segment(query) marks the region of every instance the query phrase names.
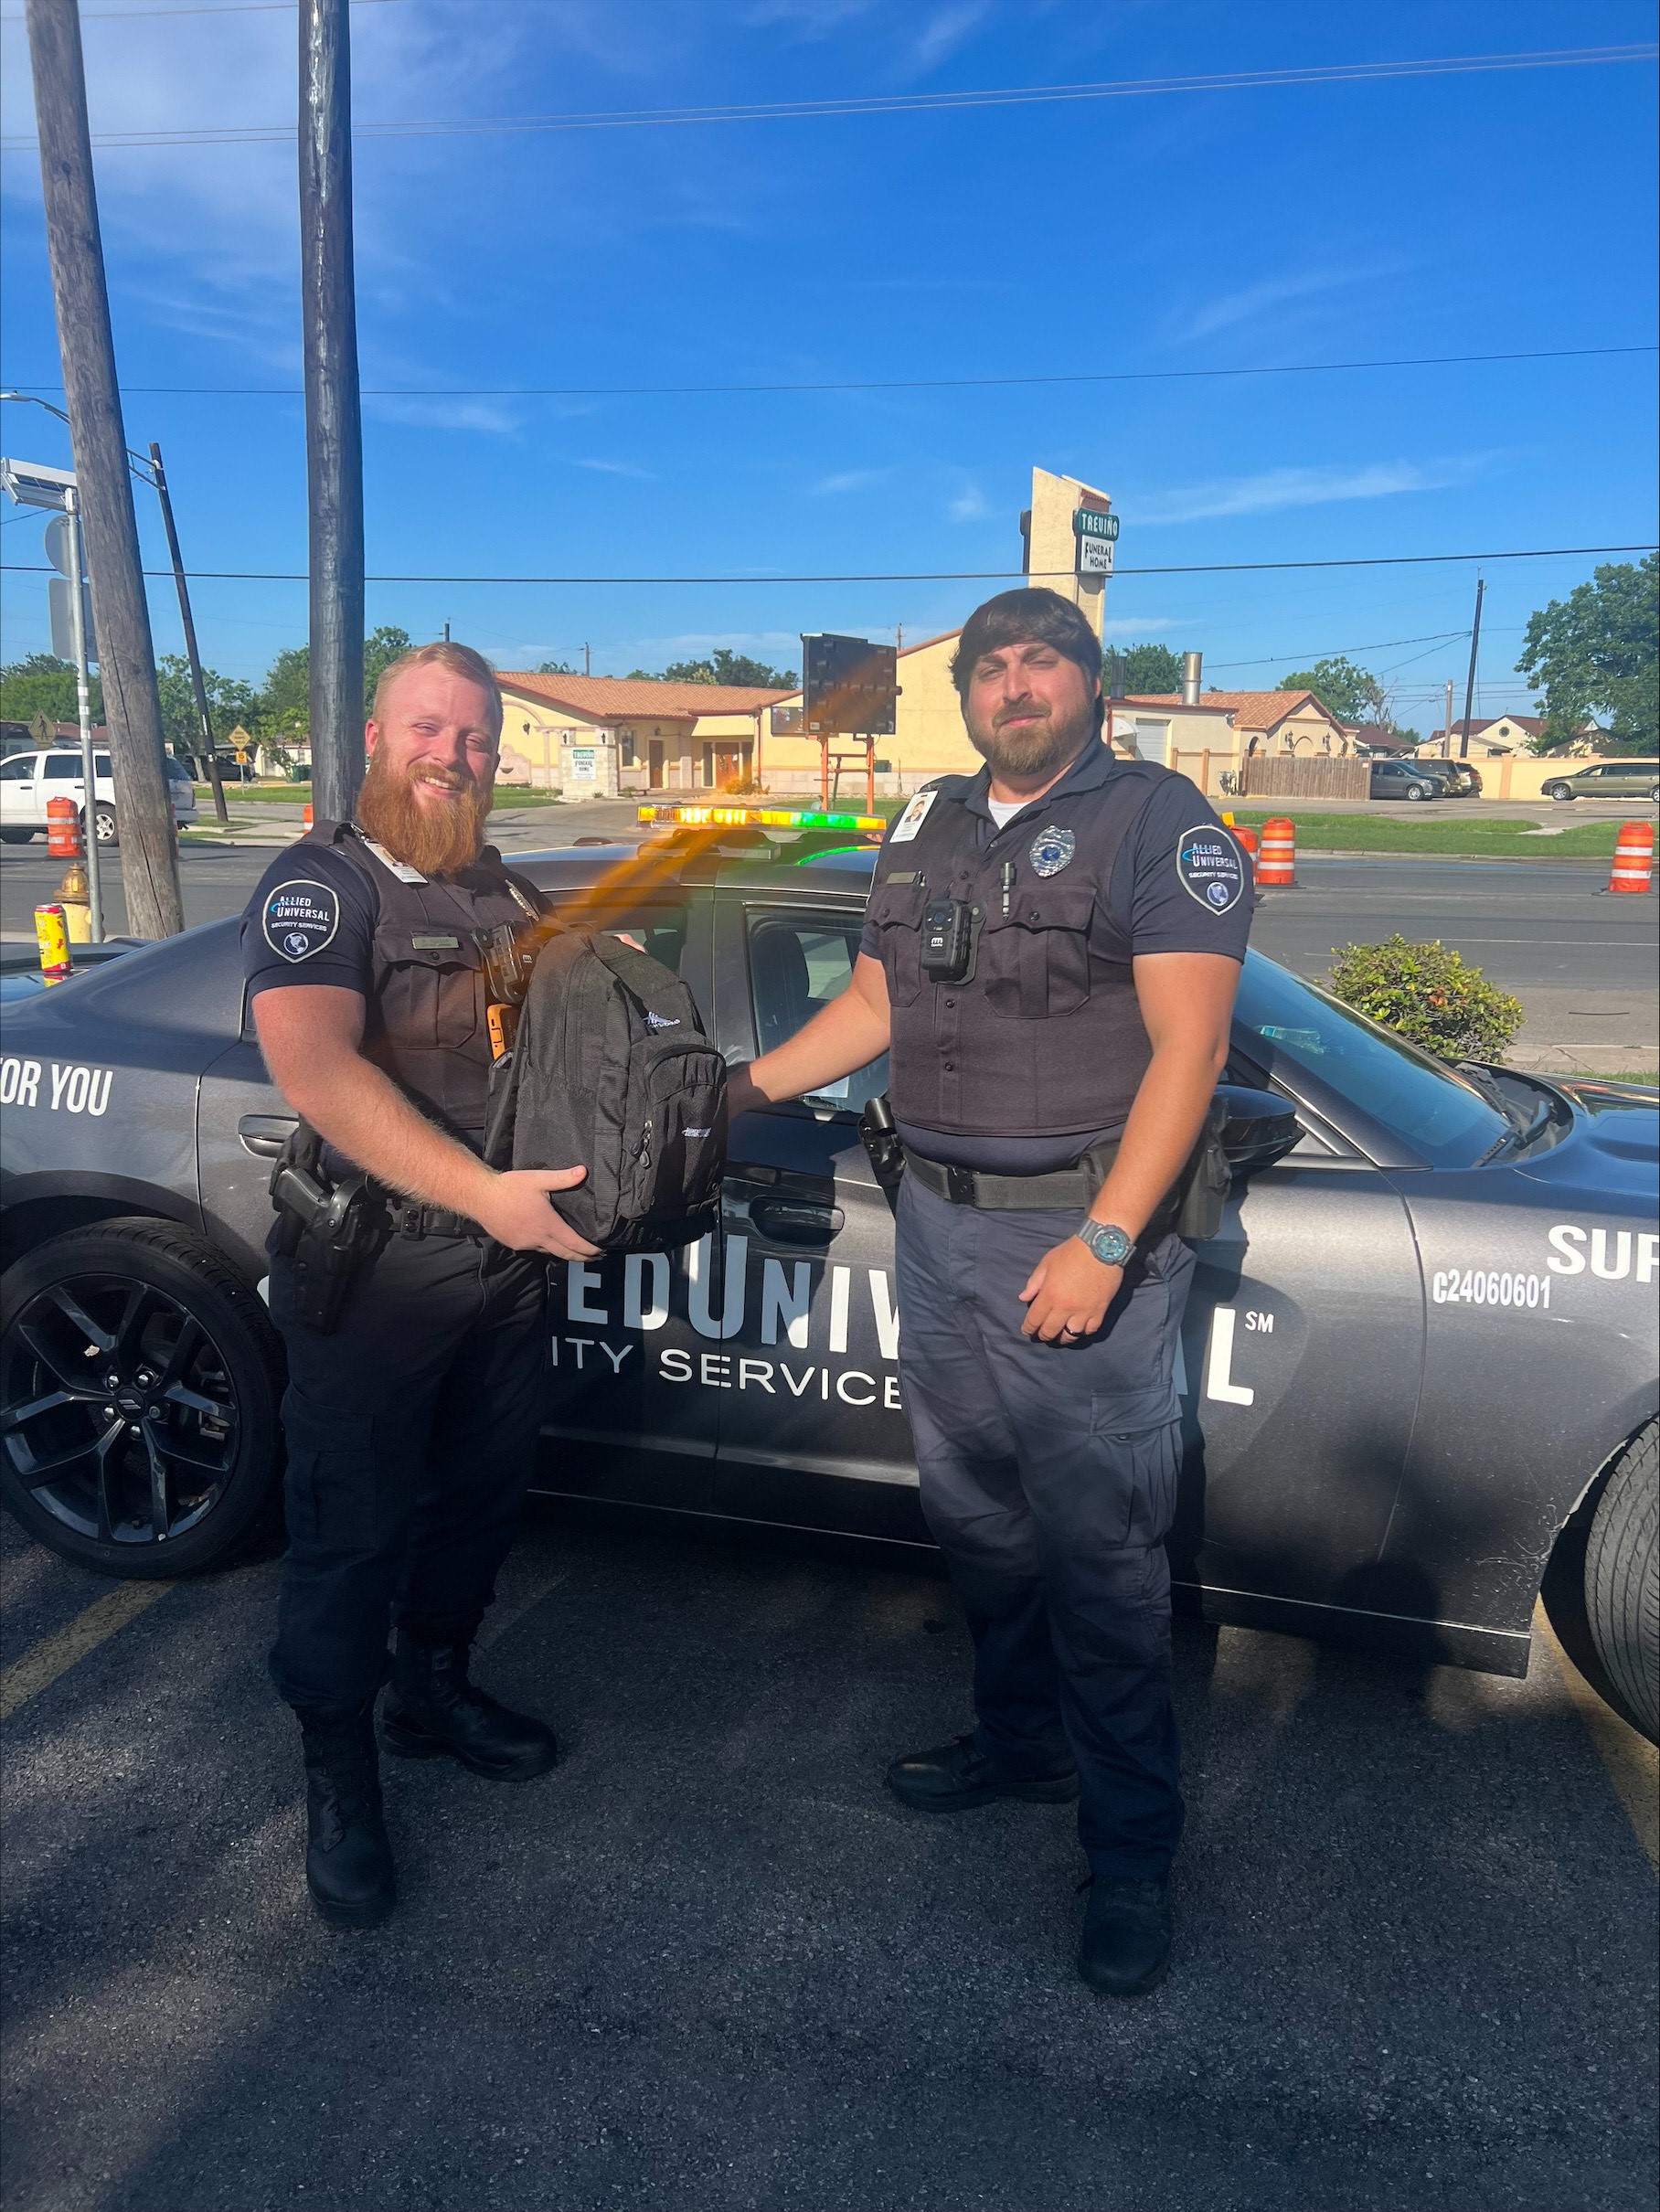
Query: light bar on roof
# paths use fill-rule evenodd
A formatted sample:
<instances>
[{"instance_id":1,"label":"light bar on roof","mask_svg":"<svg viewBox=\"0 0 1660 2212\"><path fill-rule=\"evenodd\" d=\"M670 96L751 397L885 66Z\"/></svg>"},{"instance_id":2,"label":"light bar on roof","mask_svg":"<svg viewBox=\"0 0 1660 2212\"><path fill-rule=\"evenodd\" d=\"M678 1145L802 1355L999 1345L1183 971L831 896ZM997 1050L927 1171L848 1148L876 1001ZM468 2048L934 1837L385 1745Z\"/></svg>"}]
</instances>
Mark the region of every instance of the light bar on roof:
<instances>
[{"instance_id":1,"label":"light bar on roof","mask_svg":"<svg viewBox=\"0 0 1660 2212\"><path fill-rule=\"evenodd\" d=\"M693 826L752 826L792 830L825 829L881 835L889 825L884 818L827 812L709 805L641 805L636 812L640 824Z\"/></svg>"}]
</instances>

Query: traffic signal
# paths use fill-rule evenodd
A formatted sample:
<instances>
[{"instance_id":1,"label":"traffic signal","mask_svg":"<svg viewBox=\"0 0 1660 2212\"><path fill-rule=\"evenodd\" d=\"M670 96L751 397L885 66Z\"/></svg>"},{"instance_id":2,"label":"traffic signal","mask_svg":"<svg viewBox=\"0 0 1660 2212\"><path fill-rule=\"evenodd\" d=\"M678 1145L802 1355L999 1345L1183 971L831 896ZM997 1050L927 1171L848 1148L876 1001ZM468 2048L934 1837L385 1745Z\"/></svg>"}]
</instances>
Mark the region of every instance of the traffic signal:
<instances>
[{"instance_id":1,"label":"traffic signal","mask_svg":"<svg viewBox=\"0 0 1660 2212\"><path fill-rule=\"evenodd\" d=\"M820 736L845 734L891 736L897 734L897 649L858 638L828 633L803 634L803 717L808 735Z\"/></svg>"}]
</instances>

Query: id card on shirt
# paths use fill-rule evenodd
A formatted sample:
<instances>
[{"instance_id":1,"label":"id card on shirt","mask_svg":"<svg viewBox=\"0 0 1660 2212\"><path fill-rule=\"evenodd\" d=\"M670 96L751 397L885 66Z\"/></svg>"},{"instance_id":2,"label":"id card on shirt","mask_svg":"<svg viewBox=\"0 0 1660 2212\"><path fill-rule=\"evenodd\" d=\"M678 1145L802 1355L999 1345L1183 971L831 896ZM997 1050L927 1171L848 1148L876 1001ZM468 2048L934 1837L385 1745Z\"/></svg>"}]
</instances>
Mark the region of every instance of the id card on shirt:
<instances>
[{"instance_id":1,"label":"id card on shirt","mask_svg":"<svg viewBox=\"0 0 1660 2212\"><path fill-rule=\"evenodd\" d=\"M915 793L908 803L891 835L889 843L894 844L914 840L938 794L936 791L930 790Z\"/></svg>"}]
</instances>

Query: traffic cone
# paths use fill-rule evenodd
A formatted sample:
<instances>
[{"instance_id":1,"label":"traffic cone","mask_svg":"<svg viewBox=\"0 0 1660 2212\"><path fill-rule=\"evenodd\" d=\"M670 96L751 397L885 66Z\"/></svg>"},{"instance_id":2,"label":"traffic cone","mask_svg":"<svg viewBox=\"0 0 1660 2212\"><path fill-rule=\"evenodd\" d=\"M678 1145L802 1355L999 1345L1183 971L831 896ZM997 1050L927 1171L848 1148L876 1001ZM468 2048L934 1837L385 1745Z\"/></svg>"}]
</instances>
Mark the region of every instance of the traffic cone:
<instances>
[{"instance_id":1,"label":"traffic cone","mask_svg":"<svg viewBox=\"0 0 1660 2212\"><path fill-rule=\"evenodd\" d=\"M303 825L305 830L309 830L314 824L314 809L312 804L308 803L303 810Z\"/></svg>"},{"instance_id":2,"label":"traffic cone","mask_svg":"<svg viewBox=\"0 0 1660 2212\"><path fill-rule=\"evenodd\" d=\"M1655 827L1646 822L1626 822L1619 832L1608 888L1610 894L1648 894L1653 877Z\"/></svg>"},{"instance_id":3,"label":"traffic cone","mask_svg":"<svg viewBox=\"0 0 1660 2212\"><path fill-rule=\"evenodd\" d=\"M1255 867L1255 881L1259 888L1293 888L1295 884L1295 835L1293 821L1285 817L1273 817L1265 822L1261 830L1260 857Z\"/></svg>"},{"instance_id":4,"label":"traffic cone","mask_svg":"<svg viewBox=\"0 0 1660 2212\"><path fill-rule=\"evenodd\" d=\"M48 855L55 858L62 858L69 862L54 903L62 909L70 943L90 943L91 937L90 894L85 867L85 849L80 823L80 811L76 802L66 797L55 797L48 801Z\"/></svg>"}]
</instances>

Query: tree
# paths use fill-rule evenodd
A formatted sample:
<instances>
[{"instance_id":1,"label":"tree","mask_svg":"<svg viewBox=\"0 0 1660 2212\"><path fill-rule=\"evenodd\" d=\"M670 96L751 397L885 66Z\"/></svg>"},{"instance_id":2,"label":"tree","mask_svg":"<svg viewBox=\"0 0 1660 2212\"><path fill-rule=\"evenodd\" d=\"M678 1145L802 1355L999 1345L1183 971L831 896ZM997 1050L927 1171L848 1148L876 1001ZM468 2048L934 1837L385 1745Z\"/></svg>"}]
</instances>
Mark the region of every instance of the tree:
<instances>
[{"instance_id":1,"label":"tree","mask_svg":"<svg viewBox=\"0 0 1660 2212\"><path fill-rule=\"evenodd\" d=\"M1660 627L1660 556L1651 554L1640 564L1607 564L1595 569L1593 580L1529 617L1517 671L1541 691L1546 727L1531 742L1532 751L1549 754L1572 742L1595 711L1606 715L1613 752L1653 754L1660 730L1660 668L1656 668Z\"/></svg>"},{"instance_id":2,"label":"tree","mask_svg":"<svg viewBox=\"0 0 1660 2212\"><path fill-rule=\"evenodd\" d=\"M571 664L562 661L545 661L537 665L537 673L573 675L579 673Z\"/></svg>"},{"instance_id":3,"label":"tree","mask_svg":"<svg viewBox=\"0 0 1660 2212\"><path fill-rule=\"evenodd\" d=\"M167 654L157 659L157 679L165 740L170 751L182 758L200 756L202 743L188 663L184 655ZM258 708L259 694L247 683L204 668L203 675L216 739L222 739L236 724L247 724Z\"/></svg>"},{"instance_id":4,"label":"tree","mask_svg":"<svg viewBox=\"0 0 1660 2212\"><path fill-rule=\"evenodd\" d=\"M656 673L637 669L630 672L632 679L713 685L791 691L799 688L801 679L792 671L777 670L752 657L735 654L725 648L716 648L707 658L676 663Z\"/></svg>"},{"instance_id":5,"label":"tree","mask_svg":"<svg viewBox=\"0 0 1660 2212\"><path fill-rule=\"evenodd\" d=\"M283 650L273 661L255 702L256 720L241 718L256 734L303 737L309 731L309 646L302 645ZM386 625L378 628L364 641L365 717L371 711L376 685L388 665L413 646L414 641L400 626Z\"/></svg>"},{"instance_id":6,"label":"tree","mask_svg":"<svg viewBox=\"0 0 1660 2212\"><path fill-rule=\"evenodd\" d=\"M78 716L76 674L73 664L46 653L38 653L0 668L0 719L27 723L41 713L51 722L75 723ZM94 726L103 721L102 693L97 675L90 677L90 710Z\"/></svg>"},{"instance_id":7,"label":"tree","mask_svg":"<svg viewBox=\"0 0 1660 2212\"><path fill-rule=\"evenodd\" d=\"M1159 643L1143 643L1124 647L1122 655L1125 665L1125 692L1131 696L1157 696L1180 693L1182 682L1182 661L1177 653ZM1106 681L1112 681L1109 668Z\"/></svg>"},{"instance_id":8,"label":"tree","mask_svg":"<svg viewBox=\"0 0 1660 2212\"><path fill-rule=\"evenodd\" d=\"M1312 690L1330 713L1345 723L1374 723L1392 728L1388 697L1378 677L1344 656L1318 660L1310 670L1289 674L1279 683L1281 691Z\"/></svg>"}]
</instances>

